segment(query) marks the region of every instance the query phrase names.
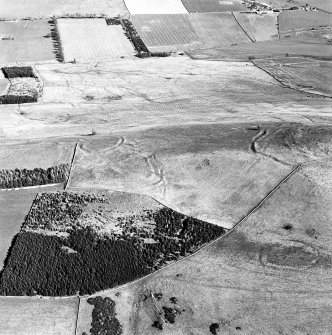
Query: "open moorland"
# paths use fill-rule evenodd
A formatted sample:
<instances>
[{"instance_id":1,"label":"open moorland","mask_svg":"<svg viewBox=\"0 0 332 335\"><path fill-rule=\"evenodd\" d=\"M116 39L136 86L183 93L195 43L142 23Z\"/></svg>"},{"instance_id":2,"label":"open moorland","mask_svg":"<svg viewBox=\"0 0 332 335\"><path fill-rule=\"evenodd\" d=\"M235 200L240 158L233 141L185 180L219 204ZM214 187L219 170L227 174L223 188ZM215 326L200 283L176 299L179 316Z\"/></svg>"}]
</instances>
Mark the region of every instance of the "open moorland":
<instances>
[{"instance_id":1,"label":"open moorland","mask_svg":"<svg viewBox=\"0 0 332 335\"><path fill-rule=\"evenodd\" d=\"M172 0L32 1L0 1L0 335L154 335L158 334L179 335L331 335L332 316L332 177L332 91L332 15L329 0Z\"/></svg>"}]
</instances>

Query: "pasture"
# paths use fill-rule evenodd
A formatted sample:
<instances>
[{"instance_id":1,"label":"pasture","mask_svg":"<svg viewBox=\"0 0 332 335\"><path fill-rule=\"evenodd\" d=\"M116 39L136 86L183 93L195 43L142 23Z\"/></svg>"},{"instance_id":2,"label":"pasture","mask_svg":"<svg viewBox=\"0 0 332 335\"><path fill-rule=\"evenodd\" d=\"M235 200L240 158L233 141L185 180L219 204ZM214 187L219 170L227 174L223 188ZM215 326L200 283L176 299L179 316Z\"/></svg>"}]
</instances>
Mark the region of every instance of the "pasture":
<instances>
[{"instance_id":1,"label":"pasture","mask_svg":"<svg viewBox=\"0 0 332 335\"><path fill-rule=\"evenodd\" d=\"M203 44L201 48L209 48L220 47L238 44L247 43L251 43L251 41L236 21L233 14L227 13L198 13L189 15L189 20L195 32Z\"/></svg>"},{"instance_id":2,"label":"pasture","mask_svg":"<svg viewBox=\"0 0 332 335\"><path fill-rule=\"evenodd\" d=\"M162 0L139 0L141 1L133 0L124 0L127 7L131 15L136 14L181 14L188 13L186 9L182 4L181 0L170 0L166 1Z\"/></svg>"},{"instance_id":3,"label":"pasture","mask_svg":"<svg viewBox=\"0 0 332 335\"><path fill-rule=\"evenodd\" d=\"M259 60L254 62L256 66L263 69L285 85L292 88L329 97L332 97L332 90L331 85L327 85L327 83L332 83L332 61L316 60L308 60L304 58L275 58L277 59Z\"/></svg>"},{"instance_id":4,"label":"pasture","mask_svg":"<svg viewBox=\"0 0 332 335\"><path fill-rule=\"evenodd\" d=\"M34 169L35 167L46 169L50 167L62 164L70 164L74 149L75 143L63 141L48 141L50 142L34 141L30 142L23 141L9 145L0 145L0 169L4 169L13 170L17 168L20 169Z\"/></svg>"},{"instance_id":5,"label":"pasture","mask_svg":"<svg viewBox=\"0 0 332 335\"><path fill-rule=\"evenodd\" d=\"M18 297L0 297L0 314L1 334L6 335L38 335L42 334L46 335L71 335L75 333L78 303L78 298L51 298L29 297L20 298Z\"/></svg>"},{"instance_id":6,"label":"pasture","mask_svg":"<svg viewBox=\"0 0 332 335\"><path fill-rule=\"evenodd\" d=\"M53 51L53 44L51 36L51 26L47 19L43 20L35 20L13 21L0 21L0 35L9 35L14 39L0 39L0 63L28 62L49 61L55 61L55 55ZM7 4L3 7L0 6L2 8L6 8Z\"/></svg>"},{"instance_id":7,"label":"pasture","mask_svg":"<svg viewBox=\"0 0 332 335\"><path fill-rule=\"evenodd\" d=\"M171 15L133 15L131 18L134 25L143 41L150 51L180 51L194 49L201 46L201 42L194 31L189 19L189 15L179 14L175 14Z\"/></svg>"},{"instance_id":8,"label":"pasture","mask_svg":"<svg viewBox=\"0 0 332 335\"><path fill-rule=\"evenodd\" d=\"M219 0L221 1L215 0L182 0L183 3L185 7L188 11L189 13L193 13L216 12L221 12L242 11L246 9L246 8L242 3L240 0Z\"/></svg>"},{"instance_id":9,"label":"pasture","mask_svg":"<svg viewBox=\"0 0 332 335\"><path fill-rule=\"evenodd\" d=\"M281 178L289 172L290 167L284 164L258 156L251 151L250 145L259 131L229 124L231 125L187 126L176 126L135 132L119 133L120 137L103 137L80 144L76 152L69 186L75 188L106 188L149 195L173 209L199 219L217 224L223 227L230 228L244 216L250 208L266 195L268 191Z\"/></svg>"},{"instance_id":10,"label":"pasture","mask_svg":"<svg viewBox=\"0 0 332 335\"><path fill-rule=\"evenodd\" d=\"M252 13L244 13L234 12L233 14L235 18L240 25L253 42L263 41L274 40L278 39L277 14L270 12L262 14Z\"/></svg>"},{"instance_id":11,"label":"pasture","mask_svg":"<svg viewBox=\"0 0 332 335\"><path fill-rule=\"evenodd\" d=\"M84 0L80 1L70 0L64 0L60 3L54 0L44 0L41 2L36 2L28 3L23 0L18 0L8 3L7 0L0 0L0 6L1 10L0 17L8 19L37 18L48 18L54 16L74 15L75 16L79 15L83 16L91 14L106 15L110 17L114 17L118 15L129 15L123 0Z\"/></svg>"},{"instance_id":12,"label":"pasture","mask_svg":"<svg viewBox=\"0 0 332 335\"><path fill-rule=\"evenodd\" d=\"M216 60L239 61L243 61L245 62L251 59L260 59L290 56L288 57L308 56L331 60L332 58L332 46L327 44L317 47L317 44L313 43L305 43L305 41L282 39L283 40L268 41L236 45L220 48L200 50L193 50L186 52L193 60Z\"/></svg>"},{"instance_id":13,"label":"pasture","mask_svg":"<svg viewBox=\"0 0 332 335\"><path fill-rule=\"evenodd\" d=\"M107 25L105 19L57 19L57 26L59 33L65 61L66 62L77 60L96 59L108 57L128 57L133 56L134 50L132 45L125 35L121 25Z\"/></svg>"}]
</instances>

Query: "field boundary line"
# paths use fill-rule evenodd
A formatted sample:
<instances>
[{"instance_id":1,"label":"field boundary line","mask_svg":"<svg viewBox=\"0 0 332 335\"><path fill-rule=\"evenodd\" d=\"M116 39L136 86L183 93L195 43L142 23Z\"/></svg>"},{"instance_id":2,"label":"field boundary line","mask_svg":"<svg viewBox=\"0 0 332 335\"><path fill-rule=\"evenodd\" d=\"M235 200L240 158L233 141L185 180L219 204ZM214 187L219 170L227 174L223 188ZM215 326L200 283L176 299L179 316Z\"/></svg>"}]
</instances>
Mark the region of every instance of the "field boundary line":
<instances>
[{"instance_id":1,"label":"field boundary line","mask_svg":"<svg viewBox=\"0 0 332 335\"><path fill-rule=\"evenodd\" d=\"M80 307L81 300L79 295L77 295L78 299L78 305L76 319L74 334L75 335L77 334L77 330L78 322Z\"/></svg>"},{"instance_id":2,"label":"field boundary line","mask_svg":"<svg viewBox=\"0 0 332 335\"><path fill-rule=\"evenodd\" d=\"M232 15L236 22L246 35L251 41L252 43L256 43L255 42L249 35L239 22L235 16L233 11L232 14Z\"/></svg>"},{"instance_id":3,"label":"field boundary line","mask_svg":"<svg viewBox=\"0 0 332 335\"><path fill-rule=\"evenodd\" d=\"M74 149L74 150L72 158L70 165L69 174L68 173L68 178L64 186L64 190L66 190L69 183L70 178L71 174L72 168L76 154L76 152L78 145L79 142L76 142Z\"/></svg>"}]
</instances>

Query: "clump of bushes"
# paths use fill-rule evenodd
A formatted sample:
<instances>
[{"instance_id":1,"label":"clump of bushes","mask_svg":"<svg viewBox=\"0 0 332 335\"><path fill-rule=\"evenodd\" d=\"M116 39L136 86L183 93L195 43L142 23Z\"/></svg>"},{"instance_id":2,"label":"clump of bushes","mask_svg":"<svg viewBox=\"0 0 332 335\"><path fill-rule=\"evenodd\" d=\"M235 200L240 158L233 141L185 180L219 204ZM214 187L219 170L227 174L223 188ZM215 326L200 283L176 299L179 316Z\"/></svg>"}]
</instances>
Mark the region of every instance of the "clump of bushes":
<instances>
[{"instance_id":1,"label":"clump of bushes","mask_svg":"<svg viewBox=\"0 0 332 335\"><path fill-rule=\"evenodd\" d=\"M4 170L0 170L0 189L11 188L18 188L22 187L43 185L57 183L61 183L66 181L69 175L69 164L60 164L60 165L48 168L49 169L36 168L31 170L27 169Z\"/></svg>"},{"instance_id":2,"label":"clump of bushes","mask_svg":"<svg viewBox=\"0 0 332 335\"><path fill-rule=\"evenodd\" d=\"M107 297L103 298L98 296L94 298L90 298L86 301L90 304L94 306L92 314L92 320L90 332L91 335L97 335L101 334L106 335L120 335L123 333L121 324L116 317L115 306L115 302L111 298Z\"/></svg>"},{"instance_id":3,"label":"clump of bushes","mask_svg":"<svg viewBox=\"0 0 332 335\"><path fill-rule=\"evenodd\" d=\"M107 25L121 25L121 21L120 18L116 17L112 18L106 18L106 21Z\"/></svg>"},{"instance_id":4,"label":"clump of bushes","mask_svg":"<svg viewBox=\"0 0 332 335\"><path fill-rule=\"evenodd\" d=\"M9 79L14 78L20 77L21 78L25 77L36 78L36 77L33 71L32 67L28 66L24 66L20 67L18 66L14 66L12 67L3 67L2 69L3 75L4 73L5 78Z\"/></svg>"}]
</instances>

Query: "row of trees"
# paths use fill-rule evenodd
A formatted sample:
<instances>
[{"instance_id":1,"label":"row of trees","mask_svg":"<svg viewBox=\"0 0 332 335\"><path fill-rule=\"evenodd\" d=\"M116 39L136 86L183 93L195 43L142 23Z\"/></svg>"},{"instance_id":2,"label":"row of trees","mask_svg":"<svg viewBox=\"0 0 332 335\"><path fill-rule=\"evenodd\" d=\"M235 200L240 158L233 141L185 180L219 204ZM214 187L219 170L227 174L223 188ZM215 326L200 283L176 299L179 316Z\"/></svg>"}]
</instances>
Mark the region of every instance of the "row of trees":
<instances>
[{"instance_id":1,"label":"row of trees","mask_svg":"<svg viewBox=\"0 0 332 335\"><path fill-rule=\"evenodd\" d=\"M35 186L56 183L61 183L66 181L68 177L70 165L68 164L61 164L56 166L45 169L39 168L31 169L0 170L0 188L17 188L31 186Z\"/></svg>"},{"instance_id":2,"label":"row of trees","mask_svg":"<svg viewBox=\"0 0 332 335\"><path fill-rule=\"evenodd\" d=\"M18 104L29 103L33 103L38 101L38 94L36 93L32 95L4 95L0 96L0 104Z\"/></svg>"}]
</instances>

